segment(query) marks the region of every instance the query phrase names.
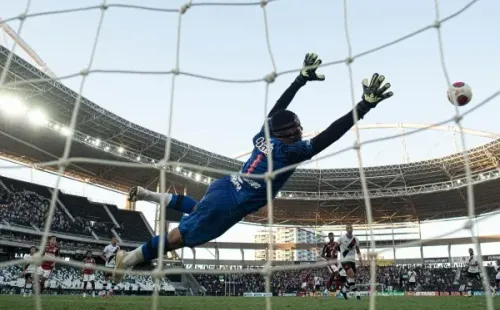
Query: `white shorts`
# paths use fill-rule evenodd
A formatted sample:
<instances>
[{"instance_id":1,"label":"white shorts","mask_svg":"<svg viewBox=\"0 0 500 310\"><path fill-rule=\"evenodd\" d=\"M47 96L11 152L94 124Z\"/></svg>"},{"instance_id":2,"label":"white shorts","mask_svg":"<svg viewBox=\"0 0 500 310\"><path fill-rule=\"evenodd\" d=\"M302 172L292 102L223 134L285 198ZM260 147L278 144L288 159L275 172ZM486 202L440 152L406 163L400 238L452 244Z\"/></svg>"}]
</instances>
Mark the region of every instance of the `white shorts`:
<instances>
[{"instance_id":1,"label":"white shorts","mask_svg":"<svg viewBox=\"0 0 500 310\"><path fill-rule=\"evenodd\" d=\"M332 265L328 265L328 267L330 271L330 272L334 273L338 271L339 270L339 266L338 268L337 264L330 264Z\"/></svg>"},{"instance_id":2,"label":"white shorts","mask_svg":"<svg viewBox=\"0 0 500 310\"><path fill-rule=\"evenodd\" d=\"M346 271L342 268L341 270L340 268L339 275L342 277L346 277L347 275L346 276Z\"/></svg>"},{"instance_id":3,"label":"white shorts","mask_svg":"<svg viewBox=\"0 0 500 310\"><path fill-rule=\"evenodd\" d=\"M52 270L48 270L44 269L40 266L39 266L36 271L36 275L37 274L42 277L46 279L48 279L50 277Z\"/></svg>"},{"instance_id":4,"label":"white shorts","mask_svg":"<svg viewBox=\"0 0 500 310\"><path fill-rule=\"evenodd\" d=\"M86 282L95 281L95 275L93 274L84 274L83 277L83 281Z\"/></svg>"}]
</instances>

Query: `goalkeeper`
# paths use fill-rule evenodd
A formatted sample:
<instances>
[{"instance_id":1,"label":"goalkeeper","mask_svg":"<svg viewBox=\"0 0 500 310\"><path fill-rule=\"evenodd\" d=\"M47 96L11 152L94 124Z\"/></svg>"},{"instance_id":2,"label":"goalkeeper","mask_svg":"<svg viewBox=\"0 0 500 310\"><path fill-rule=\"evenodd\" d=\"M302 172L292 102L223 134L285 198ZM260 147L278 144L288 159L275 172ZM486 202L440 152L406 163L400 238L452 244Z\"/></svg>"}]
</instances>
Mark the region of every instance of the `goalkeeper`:
<instances>
[{"instance_id":1,"label":"goalkeeper","mask_svg":"<svg viewBox=\"0 0 500 310\"><path fill-rule=\"evenodd\" d=\"M184 247L195 247L219 237L249 214L255 212L267 204L266 183L264 179L251 179L236 174L221 178L211 183L202 199L198 202L189 196L152 192L140 187L131 188L128 199L132 201L144 200L164 204L167 208L177 210L188 215L181 219L179 226L168 233L165 239L165 251L170 251ZM349 112L334 122L325 130L310 140L302 140L302 126L298 116L287 108L300 88L310 81L322 81L326 78L316 70L322 62L316 54L308 53L305 57L304 66L299 75L278 100L268 115L271 151L267 150L266 140L263 126L253 139L254 148L250 157L240 171L244 174L263 174L267 172L268 166L267 156L272 156L274 169L279 169L311 159L343 136L354 124L353 111ZM362 100L355 107L359 119L363 118L367 113L385 99L390 97L394 94L388 91L390 84L384 84L384 75L373 74L371 81L364 79ZM131 267L139 263L157 258L159 250L159 235L155 237L140 247L130 252L119 251L116 256L116 270ZM272 181L273 199L294 172L294 169L276 175ZM122 275L115 274L115 281L121 280Z\"/></svg>"}]
</instances>

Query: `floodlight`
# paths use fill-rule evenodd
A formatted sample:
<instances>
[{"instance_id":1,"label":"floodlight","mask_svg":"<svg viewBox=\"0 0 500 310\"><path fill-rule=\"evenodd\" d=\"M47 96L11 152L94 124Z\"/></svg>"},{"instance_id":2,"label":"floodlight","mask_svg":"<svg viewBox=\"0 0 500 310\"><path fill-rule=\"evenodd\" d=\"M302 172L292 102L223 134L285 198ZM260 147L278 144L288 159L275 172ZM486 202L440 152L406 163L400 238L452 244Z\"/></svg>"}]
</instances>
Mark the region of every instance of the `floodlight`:
<instances>
[{"instance_id":1,"label":"floodlight","mask_svg":"<svg viewBox=\"0 0 500 310\"><path fill-rule=\"evenodd\" d=\"M60 131L63 136L69 136L71 133L70 129L66 127L61 127Z\"/></svg>"},{"instance_id":2,"label":"floodlight","mask_svg":"<svg viewBox=\"0 0 500 310\"><path fill-rule=\"evenodd\" d=\"M27 112L27 108L22 102L19 98L14 97L10 96L2 96L0 99L0 106L4 113L8 115L13 117L22 115L26 113Z\"/></svg>"},{"instance_id":3,"label":"floodlight","mask_svg":"<svg viewBox=\"0 0 500 310\"><path fill-rule=\"evenodd\" d=\"M29 110L27 114L29 121L33 124L37 126L45 126L48 124L48 120L47 117L44 112L39 109L35 109L33 110Z\"/></svg>"}]
</instances>

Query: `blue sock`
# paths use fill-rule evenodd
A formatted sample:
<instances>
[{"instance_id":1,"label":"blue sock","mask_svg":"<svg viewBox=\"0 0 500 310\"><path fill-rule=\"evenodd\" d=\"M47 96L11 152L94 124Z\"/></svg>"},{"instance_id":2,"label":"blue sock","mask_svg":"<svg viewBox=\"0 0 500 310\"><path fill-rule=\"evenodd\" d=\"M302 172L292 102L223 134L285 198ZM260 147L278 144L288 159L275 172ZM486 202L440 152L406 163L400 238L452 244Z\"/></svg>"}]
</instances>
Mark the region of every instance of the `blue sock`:
<instances>
[{"instance_id":1,"label":"blue sock","mask_svg":"<svg viewBox=\"0 0 500 310\"><path fill-rule=\"evenodd\" d=\"M158 235L154 237L149 241L141 246L142 253L144 258L144 261L150 261L158 257L158 251L160 239L160 235ZM167 234L165 234L165 250L169 249L168 248L168 243Z\"/></svg>"},{"instance_id":2,"label":"blue sock","mask_svg":"<svg viewBox=\"0 0 500 310\"><path fill-rule=\"evenodd\" d=\"M172 194L172 198L167 207L170 209L173 209L186 214L190 214L191 213L198 202L194 199L189 196Z\"/></svg>"}]
</instances>

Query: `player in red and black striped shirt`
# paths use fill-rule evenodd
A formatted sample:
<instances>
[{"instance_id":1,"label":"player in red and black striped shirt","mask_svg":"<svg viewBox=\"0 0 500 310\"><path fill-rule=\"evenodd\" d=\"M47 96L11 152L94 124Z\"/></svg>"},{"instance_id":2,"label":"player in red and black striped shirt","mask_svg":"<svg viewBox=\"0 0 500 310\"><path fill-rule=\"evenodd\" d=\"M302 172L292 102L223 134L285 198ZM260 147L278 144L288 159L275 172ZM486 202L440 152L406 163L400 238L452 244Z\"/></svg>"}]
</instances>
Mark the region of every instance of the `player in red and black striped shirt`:
<instances>
[{"instance_id":1,"label":"player in red and black striped shirt","mask_svg":"<svg viewBox=\"0 0 500 310\"><path fill-rule=\"evenodd\" d=\"M40 277L40 284L39 286L40 290L40 294L44 289L46 280L49 278L56 264L54 261L47 260L43 260L41 265L38 268L36 272ZM57 242L56 236L50 236L48 243L43 251L43 257L53 258L58 257L60 252L58 247Z\"/></svg>"},{"instance_id":2,"label":"player in red and black striped shirt","mask_svg":"<svg viewBox=\"0 0 500 310\"><path fill-rule=\"evenodd\" d=\"M95 281L94 268L96 264L94 258L92 258L92 251L88 250L90 251L87 251L86 256L83 261L84 265L84 267L82 271L83 275L83 297L86 297L87 290L87 286L88 282L90 282L92 289L92 297L95 297Z\"/></svg>"},{"instance_id":3,"label":"player in red and black striped shirt","mask_svg":"<svg viewBox=\"0 0 500 310\"><path fill-rule=\"evenodd\" d=\"M334 281L338 282L338 279L335 281L338 276L338 262L337 262L339 247L338 243L334 239L334 235L331 231L328 235L329 241L324 245L321 257L327 260L332 260L332 264L328 265L328 269L330 270L331 274L330 278L327 284L327 289L331 288ZM338 283L336 283L336 288L338 287Z\"/></svg>"}]
</instances>

